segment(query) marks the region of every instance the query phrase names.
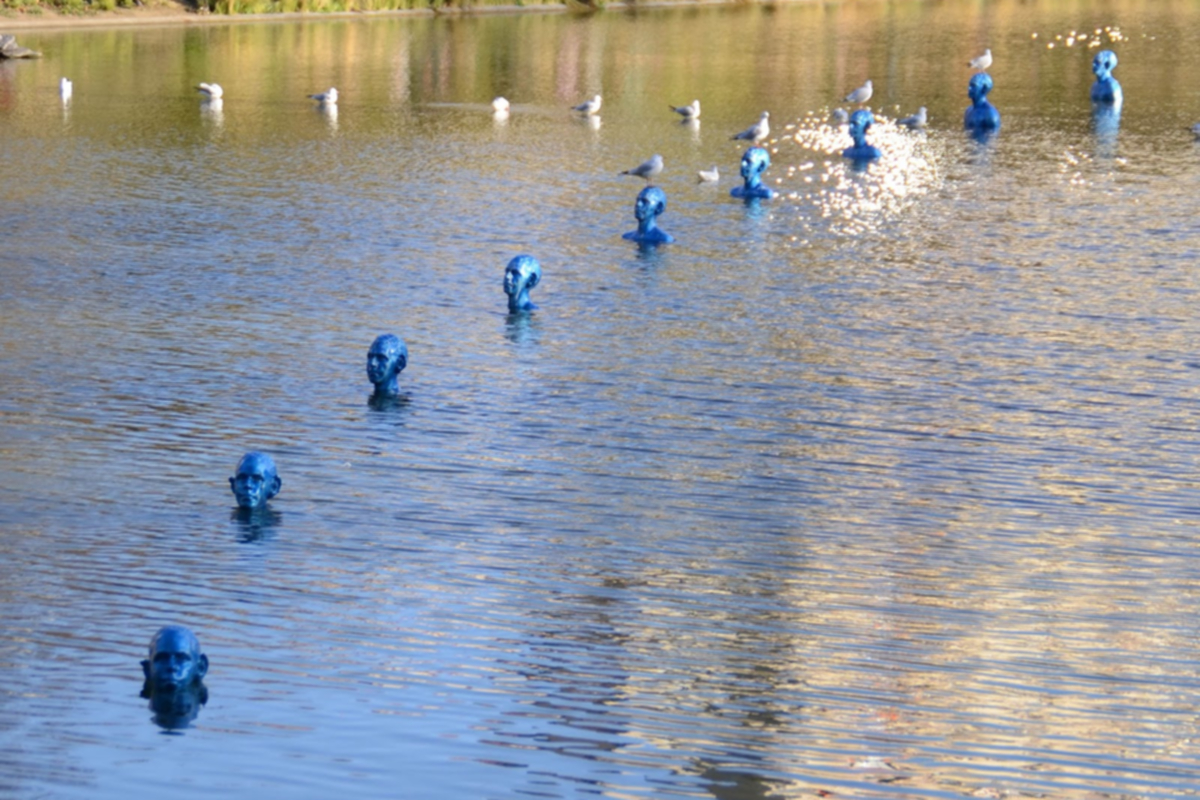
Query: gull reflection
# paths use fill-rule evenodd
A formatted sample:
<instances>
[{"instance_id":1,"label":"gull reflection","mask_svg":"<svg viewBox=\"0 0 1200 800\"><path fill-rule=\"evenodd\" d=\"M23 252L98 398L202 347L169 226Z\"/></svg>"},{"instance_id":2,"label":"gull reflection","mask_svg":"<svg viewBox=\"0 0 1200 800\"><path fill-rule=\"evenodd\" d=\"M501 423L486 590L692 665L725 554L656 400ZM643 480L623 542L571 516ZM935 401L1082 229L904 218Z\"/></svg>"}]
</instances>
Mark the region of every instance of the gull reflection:
<instances>
[{"instance_id":1,"label":"gull reflection","mask_svg":"<svg viewBox=\"0 0 1200 800\"><path fill-rule=\"evenodd\" d=\"M338 115L339 113L337 104L324 103L317 105L317 112L324 117L327 125L331 133L336 133L338 129Z\"/></svg>"},{"instance_id":2,"label":"gull reflection","mask_svg":"<svg viewBox=\"0 0 1200 800\"><path fill-rule=\"evenodd\" d=\"M218 129L222 128L224 123L223 104L223 99L219 97L203 100L200 105L200 113L203 120L207 123Z\"/></svg>"}]
</instances>

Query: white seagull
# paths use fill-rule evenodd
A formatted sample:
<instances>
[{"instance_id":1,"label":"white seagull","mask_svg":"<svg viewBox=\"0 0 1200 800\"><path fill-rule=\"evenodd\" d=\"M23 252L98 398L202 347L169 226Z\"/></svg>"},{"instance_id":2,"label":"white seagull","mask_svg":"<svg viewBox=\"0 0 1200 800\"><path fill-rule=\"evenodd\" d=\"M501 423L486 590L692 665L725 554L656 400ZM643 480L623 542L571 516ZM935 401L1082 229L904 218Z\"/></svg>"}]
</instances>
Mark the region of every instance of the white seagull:
<instances>
[{"instance_id":1,"label":"white seagull","mask_svg":"<svg viewBox=\"0 0 1200 800\"><path fill-rule=\"evenodd\" d=\"M72 82L67 77L62 77L60 80L60 87L59 85L61 99L65 102L71 98L73 90Z\"/></svg>"},{"instance_id":2,"label":"white seagull","mask_svg":"<svg viewBox=\"0 0 1200 800\"><path fill-rule=\"evenodd\" d=\"M221 99L223 96L223 89L219 84L213 83L198 83L196 89L208 99Z\"/></svg>"},{"instance_id":3,"label":"white seagull","mask_svg":"<svg viewBox=\"0 0 1200 800\"><path fill-rule=\"evenodd\" d=\"M323 106L332 106L337 104L338 100L338 89L330 87L326 92L308 95L309 98L316 101Z\"/></svg>"},{"instance_id":4,"label":"white seagull","mask_svg":"<svg viewBox=\"0 0 1200 800\"><path fill-rule=\"evenodd\" d=\"M718 168L715 164L710 170L701 170L697 172L698 182L715 182L719 181L719 173Z\"/></svg>"},{"instance_id":5,"label":"white seagull","mask_svg":"<svg viewBox=\"0 0 1200 800\"><path fill-rule=\"evenodd\" d=\"M736 140L749 140L754 142L758 142L767 138L770 132L769 120L769 111L763 111L759 121L745 130L732 136L731 139Z\"/></svg>"},{"instance_id":6,"label":"white seagull","mask_svg":"<svg viewBox=\"0 0 1200 800\"><path fill-rule=\"evenodd\" d=\"M922 129L926 127L927 121L927 111L926 107L920 107L916 114L897 120L897 124L904 126L910 129Z\"/></svg>"},{"instance_id":7,"label":"white seagull","mask_svg":"<svg viewBox=\"0 0 1200 800\"><path fill-rule=\"evenodd\" d=\"M688 121L699 118L701 111L700 101L696 98L690 105L678 107L670 106L672 110L681 116L683 120Z\"/></svg>"},{"instance_id":8,"label":"white seagull","mask_svg":"<svg viewBox=\"0 0 1200 800\"><path fill-rule=\"evenodd\" d=\"M844 109L839 107L834 109L831 114L832 120L837 124L847 124L849 120L849 113Z\"/></svg>"},{"instance_id":9,"label":"white seagull","mask_svg":"<svg viewBox=\"0 0 1200 800\"><path fill-rule=\"evenodd\" d=\"M505 98L501 96L496 98L492 101L491 105L495 113L507 113L510 109L510 102Z\"/></svg>"},{"instance_id":10,"label":"white seagull","mask_svg":"<svg viewBox=\"0 0 1200 800\"><path fill-rule=\"evenodd\" d=\"M661 155L655 154L651 158L634 168L622 171L620 175L629 175L642 177L648 182L655 176L662 172L664 167L663 159Z\"/></svg>"},{"instance_id":11,"label":"white seagull","mask_svg":"<svg viewBox=\"0 0 1200 800\"><path fill-rule=\"evenodd\" d=\"M844 99L844 102L865 104L871 97L873 93L872 81L868 79L864 84L847 95Z\"/></svg>"},{"instance_id":12,"label":"white seagull","mask_svg":"<svg viewBox=\"0 0 1200 800\"><path fill-rule=\"evenodd\" d=\"M969 68L979 71L986 71L991 65L993 60L990 48L981 55L969 61L968 64Z\"/></svg>"},{"instance_id":13,"label":"white seagull","mask_svg":"<svg viewBox=\"0 0 1200 800\"><path fill-rule=\"evenodd\" d=\"M584 102L572 107L572 110L576 111L588 116L597 114L601 108L602 100L601 95L597 94L590 100Z\"/></svg>"}]
</instances>

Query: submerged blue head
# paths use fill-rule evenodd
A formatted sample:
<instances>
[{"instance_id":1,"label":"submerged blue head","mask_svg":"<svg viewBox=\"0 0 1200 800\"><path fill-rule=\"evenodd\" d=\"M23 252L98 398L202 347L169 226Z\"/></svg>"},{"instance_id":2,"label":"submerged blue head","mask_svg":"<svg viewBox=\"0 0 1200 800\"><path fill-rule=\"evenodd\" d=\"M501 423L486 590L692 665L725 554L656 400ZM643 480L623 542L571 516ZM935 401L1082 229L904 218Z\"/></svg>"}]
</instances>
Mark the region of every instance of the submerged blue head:
<instances>
[{"instance_id":1,"label":"submerged blue head","mask_svg":"<svg viewBox=\"0 0 1200 800\"><path fill-rule=\"evenodd\" d=\"M972 106L968 107L964 115L964 128L975 131L985 131L997 129L1000 124L1000 115L996 108L987 100L987 96L993 88L994 84L990 75L986 73L977 73L971 77L968 88L968 95L972 102Z\"/></svg>"},{"instance_id":2,"label":"submerged blue head","mask_svg":"<svg viewBox=\"0 0 1200 800\"><path fill-rule=\"evenodd\" d=\"M530 255L518 255L509 262L505 270L504 281L504 290L508 297L508 306L510 314L530 311L536 308L530 299L529 294L532 289L537 286L541 279L541 268L539 262Z\"/></svg>"},{"instance_id":3,"label":"submerged blue head","mask_svg":"<svg viewBox=\"0 0 1200 800\"><path fill-rule=\"evenodd\" d=\"M874 118L870 111L863 109L855 111L850 117L849 126L849 132L854 142L853 146L843 150L843 156L858 161L865 161L877 159L881 156L881 150L867 143L866 138L866 132L874 123Z\"/></svg>"},{"instance_id":4,"label":"submerged blue head","mask_svg":"<svg viewBox=\"0 0 1200 800\"><path fill-rule=\"evenodd\" d=\"M638 230L623 234L623 238L648 245L666 244L674 241L673 237L658 227L655 219L666 210L666 196L661 188L654 186L646 186L638 195L635 204L635 217L638 221Z\"/></svg>"},{"instance_id":5,"label":"submerged blue head","mask_svg":"<svg viewBox=\"0 0 1200 800\"><path fill-rule=\"evenodd\" d=\"M1123 95L1120 83L1110 74L1117 65L1117 56L1110 50L1103 50L1096 54L1093 60L1092 69L1097 79L1091 89L1090 96L1092 101L1097 103L1118 104L1122 102Z\"/></svg>"},{"instance_id":6,"label":"submerged blue head","mask_svg":"<svg viewBox=\"0 0 1200 800\"><path fill-rule=\"evenodd\" d=\"M744 180L743 186L732 189L730 194L734 197L750 199L757 198L771 198L774 193L768 188L762 185L762 176L771 163L768 151L761 147L755 146L746 150L741 159L740 172Z\"/></svg>"},{"instance_id":7,"label":"submerged blue head","mask_svg":"<svg viewBox=\"0 0 1200 800\"><path fill-rule=\"evenodd\" d=\"M198 640L190 630L181 626L171 625L162 628L153 635L148 648L148 658L141 662L148 692L174 691L201 681L208 669L208 659L201 652Z\"/></svg>"},{"instance_id":8,"label":"submerged blue head","mask_svg":"<svg viewBox=\"0 0 1200 800\"><path fill-rule=\"evenodd\" d=\"M367 357L366 373L369 380L374 384L376 393L391 394L398 392L398 376L407 366L408 354L406 344L398 337L392 334L382 334L376 338L370 347Z\"/></svg>"},{"instance_id":9,"label":"submerged blue head","mask_svg":"<svg viewBox=\"0 0 1200 800\"><path fill-rule=\"evenodd\" d=\"M230 485L239 506L243 508L258 508L263 506L281 490L281 482L274 461L269 455L259 452L248 452L238 462L235 475L229 479Z\"/></svg>"}]
</instances>

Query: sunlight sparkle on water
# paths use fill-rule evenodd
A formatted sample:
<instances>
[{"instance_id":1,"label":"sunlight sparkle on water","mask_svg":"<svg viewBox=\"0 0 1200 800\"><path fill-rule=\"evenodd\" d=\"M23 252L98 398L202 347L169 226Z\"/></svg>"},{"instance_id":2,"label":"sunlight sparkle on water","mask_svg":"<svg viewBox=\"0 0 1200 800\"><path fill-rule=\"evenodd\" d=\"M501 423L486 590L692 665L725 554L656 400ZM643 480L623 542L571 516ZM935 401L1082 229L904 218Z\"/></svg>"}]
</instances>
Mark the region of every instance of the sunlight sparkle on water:
<instances>
[{"instance_id":1,"label":"sunlight sparkle on water","mask_svg":"<svg viewBox=\"0 0 1200 800\"><path fill-rule=\"evenodd\" d=\"M823 218L829 230L839 235L852 235L874 231L909 208L920 198L939 186L942 180L936 152L936 142L924 131L911 131L897 126L894 119L876 112L867 140L882 151L881 159L865 165L856 165L843 157L841 152L853 143L845 125L831 124L829 109L821 109L785 126L786 134L768 144L773 157L773 186L784 200L793 202L797 217L802 222Z\"/></svg>"}]
</instances>

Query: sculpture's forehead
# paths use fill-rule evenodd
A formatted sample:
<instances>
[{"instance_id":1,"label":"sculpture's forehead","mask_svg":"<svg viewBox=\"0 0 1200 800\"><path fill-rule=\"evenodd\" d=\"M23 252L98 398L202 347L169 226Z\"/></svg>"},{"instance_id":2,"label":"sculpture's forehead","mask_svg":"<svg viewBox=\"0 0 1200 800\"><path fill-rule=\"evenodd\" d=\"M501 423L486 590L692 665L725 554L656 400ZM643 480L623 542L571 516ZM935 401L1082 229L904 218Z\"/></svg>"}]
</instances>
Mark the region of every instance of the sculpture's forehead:
<instances>
[{"instance_id":1,"label":"sculpture's forehead","mask_svg":"<svg viewBox=\"0 0 1200 800\"><path fill-rule=\"evenodd\" d=\"M199 645L195 636L185 629L179 628L165 628L157 634L151 644L151 653L175 653L182 652L193 653L198 651Z\"/></svg>"},{"instance_id":2,"label":"sculpture's forehead","mask_svg":"<svg viewBox=\"0 0 1200 800\"><path fill-rule=\"evenodd\" d=\"M661 201L665 202L665 193L658 187L648 187L639 194L639 200L652 203Z\"/></svg>"},{"instance_id":3,"label":"sculpture's forehead","mask_svg":"<svg viewBox=\"0 0 1200 800\"><path fill-rule=\"evenodd\" d=\"M248 454L242 458L237 467L237 474L260 475L266 475L275 472L275 466L273 461L268 457L262 454Z\"/></svg>"},{"instance_id":4,"label":"sculpture's forehead","mask_svg":"<svg viewBox=\"0 0 1200 800\"><path fill-rule=\"evenodd\" d=\"M540 268L537 262L531 257L519 257L512 260L506 268L506 272L517 274L529 274L540 270Z\"/></svg>"},{"instance_id":5,"label":"sculpture's forehead","mask_svg":"<svg viewBox=\"0 0 1200 800\"><path fill-rule=\"evenodd\" d=\"M399 351L403 346L402 342L396 337L391 335L385 335L377 338L372 344L369 353L391 354Z\"/></svg>"},{"instance_id":6,"label":"sculpture's forehead","mask_svg":"<svg viewBox=\"0 0 1200 800\"><path fill-rule=\"evenodd\" d=\"M769 164L769 157L764 149L754 149L746 153L743 157L743 162L749 164L757 166Z\"/></svg>"}]
</instances>

